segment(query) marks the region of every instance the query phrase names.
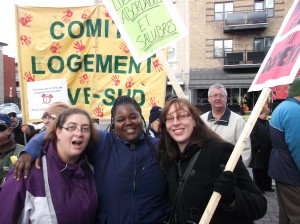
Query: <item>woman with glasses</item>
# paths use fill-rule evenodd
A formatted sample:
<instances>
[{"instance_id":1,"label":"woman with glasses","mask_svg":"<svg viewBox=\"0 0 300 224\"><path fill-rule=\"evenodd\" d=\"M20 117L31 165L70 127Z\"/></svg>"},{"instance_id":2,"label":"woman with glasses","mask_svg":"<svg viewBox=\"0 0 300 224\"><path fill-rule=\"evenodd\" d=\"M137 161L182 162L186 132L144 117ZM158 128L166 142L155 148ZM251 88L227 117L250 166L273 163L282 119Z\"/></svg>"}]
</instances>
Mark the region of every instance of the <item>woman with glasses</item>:
<instances>
[{"instance_id":1,"label":"woman with glasses","mask_svg":"<svg viewBox=\"0 0 300 224\"><path fill-rule=\"evenodd\" d=\"M191 103L184 99L177 98L168 102L162 112L160 119L160 128L161 132L159 145L160 153L160 162L169 184L169 196L173 205L170 218L169 223L199 223L211 196L214 191L221 193L221 200L212 218L211 223L219 223L242 224L253 223L253 220L263 217L266 212L267 206L267 202L262 193L251 179L248 172L240 158L233 172L229 171L222 172L235 146L223 140L209 128L205 124L199 116L199 112Z\"/></svg>"},{"instance_id":2,"label":"woman with glasses","mask_svg":"<svg viewBox=\"0 0 300 224\"><path fill-rule=\"evenodd\" d=\"M128 96L120 96L115 101L111 110L111 122L109 131L98 130L100 140L96 149L88 153L88 157L94 169L96 185L99 201L100 212L98 214L97 223L106 224L131 224L135 223L142 224L159 224L164 222L169 215L170 209L165 178L160 168L157 160L155 146L158 140L149 136L146 132L147 127L142 112L141 108L135 100ZM22 153L20 160L15 167L16 179L20 178L20 170L24 167L30 166L32 160L27 157L36 158L39 154L39 150L32 150L31 144L43 144L39 135L27 145L26 153ZM29 175L25 168L25 176Z\"/></svg>"},{"instance_id":3,"label":"woman with glasses","mask_svg":"<svg viewBox=\"0 0 300 224\"><path fill-rule=\"evenodd\" d=\"M45 131L45 130L49 129L54 122L57 117L65 110L69 108L67 104L63 102L59 102L59 101L51 104L46 108L43 114L42 118L44 125L44 126L41 130L41 131Z\"/></svg>"},{"instance_id":4,"label":"woman with glasses","mask_svg":"<svg viewBox=\"0 0 300 224\"><path fill-rule=\"evenodd\" d=\"M60 114L55 123L47 132L46 136L47 142L43 149L42 164L42 169L38 170L33 165L30 176L26 179L22 179L18 182L14 180L12 170L8 175L0 194L0 205L1 209L0 218L0 223L84 223L89 224L95 222L97 213L98 200L95 182L93 173L86 159L86 152L95 150L98 136L94 128L92 120L86 111L76 108L66 110Z\"/></svg>"}]
</instances>

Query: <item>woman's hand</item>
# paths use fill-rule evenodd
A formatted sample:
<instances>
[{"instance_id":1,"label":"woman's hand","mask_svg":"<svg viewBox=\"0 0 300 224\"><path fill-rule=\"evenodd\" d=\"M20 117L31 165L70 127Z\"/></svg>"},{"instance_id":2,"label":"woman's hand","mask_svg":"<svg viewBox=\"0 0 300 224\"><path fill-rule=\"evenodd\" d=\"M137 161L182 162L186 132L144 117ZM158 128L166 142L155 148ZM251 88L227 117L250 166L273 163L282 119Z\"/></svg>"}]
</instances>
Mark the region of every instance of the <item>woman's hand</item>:
<instances>
[{"instance_id":1,"label":"woman's hand","mask_svg":"<svg viewBox=\"0 0 300 224\"><path fill-rule=\"evenodd\" d=\"M214 191L220 193L221 195L221 203L223 203L229 205L233 203L235 199L235 196L234 189L236 185L236 179L234 173L231 171L224 171L216 181L214 185Z\"/></svg>"}]
</instances>

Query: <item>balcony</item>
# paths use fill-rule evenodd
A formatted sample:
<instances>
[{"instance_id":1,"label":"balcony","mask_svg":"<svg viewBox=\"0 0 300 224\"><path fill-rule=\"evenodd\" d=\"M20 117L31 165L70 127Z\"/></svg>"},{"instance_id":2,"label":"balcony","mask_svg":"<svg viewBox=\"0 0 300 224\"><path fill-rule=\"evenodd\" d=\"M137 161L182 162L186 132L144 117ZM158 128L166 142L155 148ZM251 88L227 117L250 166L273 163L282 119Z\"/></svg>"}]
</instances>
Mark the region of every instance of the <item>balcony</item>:
<instances>
[{"instance_id":1,"label":"balcony","mask_svg":"<svg viewBox=\"0 0 300 224\"><path fill-rule=\"evenodd\" d=\"M225 53L223 69L225 70L249 68L259 68L265 57L266 53L264 51L258 52L248 51L244 50L246 51L230 52Z\"/></svg>"},{"instance_id":2,"label":"balcony","mask_svg":"<svg viewBox=\"0 0 300 224\"><path fill-rule=\"evenodd\" d=\"M257 30L265 30L268 26L267 19L267 15L265 11L252 11L250 12L237 12L227 13L224 22L223 31L224 33L240 31Z\"/></svg>"}]
</instances>

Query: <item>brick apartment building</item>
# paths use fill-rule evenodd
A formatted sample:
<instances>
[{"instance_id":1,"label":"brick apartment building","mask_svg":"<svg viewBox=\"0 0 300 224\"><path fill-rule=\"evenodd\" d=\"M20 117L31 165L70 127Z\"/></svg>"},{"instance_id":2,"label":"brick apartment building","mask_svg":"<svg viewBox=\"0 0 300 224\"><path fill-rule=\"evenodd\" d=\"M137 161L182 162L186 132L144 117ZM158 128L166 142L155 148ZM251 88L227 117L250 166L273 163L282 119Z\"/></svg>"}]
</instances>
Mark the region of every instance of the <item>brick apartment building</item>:
<instances>
[{"instance_id":1,"label":"brick apartment building","mask_svg":"<svg viewBox=\"0 0 300 224\"><path fill-rule=\"evenodd\" d=\"M211 0L207 1L197 0L189 0L189 67L189 79L188 88L191 90L190 99L193 104L198 106L204 112L210 108L207 99L207 90L209 86L215 83L220 83L224 84L228 92L228 103L230 108L236 111L240 111L242 101L247 99L247 106L252 109L260 93L258 92L246 93L251 84L280 27L285 16L293 3L293 0L239 0L231 1Z\"/></svg>"},{"instance_id":2,"label":"brick apartment building","mask_svg":"<svg viewBox=\"0 0 300 224\"><path fill-rule=\"evenodd\" d=\"M7 103L14 103L19 104L19 80L17 73L17 65L14 58L8 56L3 54L3 47L7 46L7 44L5 43L0 42L0 94L0 104Z\"/></svg>"},{"instance_id":3,"label":"brick apartment building","mask_svg":"<svg viewBox=\"0 0 300 224\"><path fill-rule=\"evenodd\" d=\"M168 60L187 98L203 112L210 109L207 97L207 91L210 86L215 83L220 83L224 84L228 92L228 106L233 110L237 112L242 112L242 103L245 102L251 111L256 101L259 96L260 92L247 93L248 90L263 60L275 38L285 16L294 2L291 0L238 0L232 1L212 0L208 1L202 0L172 0L178 11L189 32L188 36L169 47L169 56ZM167 92L173 91L171 83L169 81L167 87Z\"/></svg>"}]
</instances>

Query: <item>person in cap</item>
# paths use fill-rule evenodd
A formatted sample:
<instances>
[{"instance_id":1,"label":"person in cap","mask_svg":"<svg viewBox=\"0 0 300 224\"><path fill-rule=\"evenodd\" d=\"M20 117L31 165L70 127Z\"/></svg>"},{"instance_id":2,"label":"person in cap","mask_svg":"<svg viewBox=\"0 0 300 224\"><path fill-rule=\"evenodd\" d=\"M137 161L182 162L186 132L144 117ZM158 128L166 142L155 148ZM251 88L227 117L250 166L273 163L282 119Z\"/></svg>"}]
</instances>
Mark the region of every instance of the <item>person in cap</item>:
<instances>
[{"instance_id":1,"label":"person in cap","mask_svg":"<svg viewBox=\"0 0 300 224\"><path fill-rule=\"evenodd\" d=\"M168 93L165 98L165 102L167 102L173 99L178 98L178 96L174 93Z\"/></svg>"},{"instance_id":2,"label":"person in cap","mask_svg":"<svg viewBox=\"0 0 300 224\"><path fill-rule=\"evenodd\" d=\"M275 180L275 184L279 207L279 224L288 223L300 223L300 143L299 135L300 131L300 76L293 81L288 90L288 98L276 107L272 114L270 122L270 134L272 145L269 168L269 176Z\"/></svg>"},{"instance_id":3,"label":"person in cap","mask_svg":"<svg viewBox=\"0 0 300 224\"><path fill-rule=\"evenodd\" d=\"M41 131L45 131L45 130L49 129L54 122L57 117L65 110L69 108L69 107L66 103L62 102L55 102L51 104L45 109L45 110L43 114L42 118L44 125L44 126L41 130Z\"/></svg>"},{"instance_id":4,"label":"person in cap","mask_svg":"<svg viewBox=\"0 0 300 224\"><path fill-rule=\"evenodd\" d=\"M18 156L21 151L22 151L23 147L22 145L16 143L14 138L12 124L11 120L7 114L0 114L0 189L3 182L12 164L11 156Z\"/></svg>"},{"instance_id":5,"label":"person in cap","mask_svg":"<svg viewBox=\"0 0 300 224\"><path fill-rule=\"evenodd\" d=\"M150 113L149 120L148 129L150 136L154 137L159 138L159 120L162 109L161 107L157 106L153 106L151 110L150 109Z\"/></svg>"},{"instance_id":6,"label":"person in cap","mask_svg":"<svg viewBox=\"0 0 300 224\"><path fill-rule=\"evenodd\" d=\"M36 132L35 128L31 125L26 124L22 124L22 121L19 120L17 116L17 113L15 109L11 107L6 107L0 111L0 113L8 115L11 121L13 130L14 136L16 143L23 145L26 145L29 140L36 134Z\"/></svg>"}]
</instances>

